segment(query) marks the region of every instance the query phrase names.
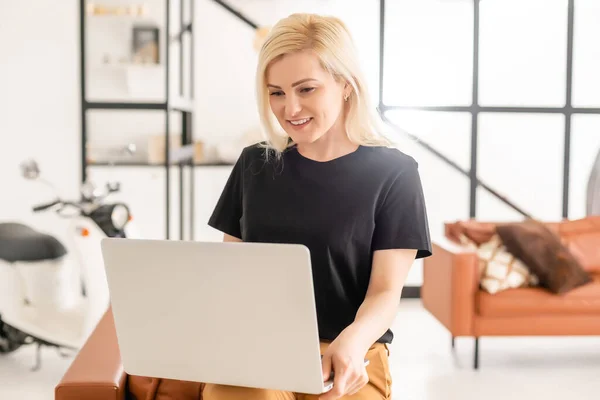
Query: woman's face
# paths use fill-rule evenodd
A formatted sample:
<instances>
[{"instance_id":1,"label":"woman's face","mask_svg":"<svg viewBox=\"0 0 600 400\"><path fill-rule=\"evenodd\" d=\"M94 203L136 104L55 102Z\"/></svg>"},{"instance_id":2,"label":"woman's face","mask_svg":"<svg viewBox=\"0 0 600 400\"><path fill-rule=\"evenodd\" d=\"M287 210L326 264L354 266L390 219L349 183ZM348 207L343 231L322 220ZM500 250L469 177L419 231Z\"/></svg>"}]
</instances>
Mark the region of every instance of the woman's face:
<instances>
[{"instance_id":1,"label":"woman's face","mask_svg":"<svg viewBox=\"0 0 600 400\"><path fill-rule=\"evenodd\" d=\"M343 128L344 84L336 81L330 73L323 69L317 56L308 50L296 53L289 54L271 64L266 75L271 109L280 124L293 141L299 144L313 143L334 128Z\"/></svg>"}]
</instances>

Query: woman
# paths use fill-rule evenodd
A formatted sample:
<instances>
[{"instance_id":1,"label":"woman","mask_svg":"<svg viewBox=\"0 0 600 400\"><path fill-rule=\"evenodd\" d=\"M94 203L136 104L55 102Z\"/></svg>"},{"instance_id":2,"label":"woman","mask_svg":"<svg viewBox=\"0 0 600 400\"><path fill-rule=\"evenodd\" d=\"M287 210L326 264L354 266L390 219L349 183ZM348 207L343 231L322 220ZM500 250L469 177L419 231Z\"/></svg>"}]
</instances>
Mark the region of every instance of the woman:
<instances>
[{"instance_id":1,"label":"woman","mask_svg":"<svg viewBox=\"0 0 600 400\"><path fill-rule=\"evenodd\" d=\"M414 159L393 148L382 135L372 107L351 37L346 27L339 19L308 14L295 14L280 21L271 31L260 51L257 74L257 90L259 113L268 138L265 143L245 148L237 162L209 221L209 225L223 232L225 241L269 242L304 244L310 249L325 379L335 370L334 389L320 397L291 393L206 384L203 394L204 399L387 399L391 398L391 379L388 362L388 346L393 336L389 328L396 315L403 284L414 259L431 255L431 250L426 210L417 165ZM369 366L364 366L364 358L371 360Z\"/></svg>"}]
</instances>

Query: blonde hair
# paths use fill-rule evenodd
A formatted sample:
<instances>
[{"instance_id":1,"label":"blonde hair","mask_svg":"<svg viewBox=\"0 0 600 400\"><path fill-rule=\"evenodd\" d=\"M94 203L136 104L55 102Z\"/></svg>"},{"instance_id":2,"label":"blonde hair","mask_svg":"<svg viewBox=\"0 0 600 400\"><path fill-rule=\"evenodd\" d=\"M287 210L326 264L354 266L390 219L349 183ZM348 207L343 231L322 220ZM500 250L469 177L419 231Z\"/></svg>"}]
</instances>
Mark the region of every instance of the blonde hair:
<instances>
[{"instance_id":1,"label":"blonde hair","mask_svg":"<svg viewBox=\"0 0 600 400\"><path fill-rule=\"evenodd\" d=\"M336 80L346 82L353 88L347 100L347 110L345 126L348 137L353 143L368 146L390 146L391 142L384 136L383 124L371 104L370 97L351 34L343 22L335 17L302 13L291 15L279 21L271 30L260 49L256 74L256 89L258 110L266 138L266 147L275 150L277 155L294 144L289 136L281 129L275 129L278 123L270 108L266 77L267 70L272 62L287 54L311 49L319 58L322 67L334 76Z\"/></svg>"}]
</instances>

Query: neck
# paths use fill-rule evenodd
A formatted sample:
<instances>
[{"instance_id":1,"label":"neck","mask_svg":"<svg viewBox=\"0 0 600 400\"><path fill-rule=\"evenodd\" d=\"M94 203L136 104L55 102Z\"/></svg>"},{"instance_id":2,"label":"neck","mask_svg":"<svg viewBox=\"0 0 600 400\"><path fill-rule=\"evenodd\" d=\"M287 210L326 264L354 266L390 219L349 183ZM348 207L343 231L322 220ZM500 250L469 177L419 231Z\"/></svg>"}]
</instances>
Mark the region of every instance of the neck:
<instances>
[{"instance_id":1,"label":"neck","mask_svg":"<svg viewBox=\"0 0 600 400\"><path fill-rule=\"evenodd\" d=\"M357 150L358 146L350 141L342 125L341 127L335 124L331 129L315 142L311 143L301 143L297 145L298 152L303 156L310 159L321 162L326 162L353 152Z\"/></svg>"}]
</instances>

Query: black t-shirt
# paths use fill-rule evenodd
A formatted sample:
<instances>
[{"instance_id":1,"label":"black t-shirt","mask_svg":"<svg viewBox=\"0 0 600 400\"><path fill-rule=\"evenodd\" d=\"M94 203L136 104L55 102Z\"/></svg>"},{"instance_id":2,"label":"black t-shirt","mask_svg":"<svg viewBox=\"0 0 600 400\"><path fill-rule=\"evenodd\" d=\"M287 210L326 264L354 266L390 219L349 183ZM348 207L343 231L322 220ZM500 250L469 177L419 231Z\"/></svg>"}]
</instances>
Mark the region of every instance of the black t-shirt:
<instances>
[{"instance_id":1,"label":"black t-shirt","mask_svg":"<svg viewBox=\"0 0 600 400\"><path fill-rule=\"evenodd\" d=\"M256 145L245 148L235 165L208 224L223 232L249 242L288 243L305 245L310 249L319 332L321 340L333 341L353 320L366 295L374 251L394 248L417 249L417 259L432 255L427 215L417 162L411 157L396 149L381 147L361 146L354 152L327 162L318 162L302 156L295 147L286 150L279 160L271 156L265 161L265 148ZM390 329L377 341L387 343L392 342L393 334Z\"/></svg>"}]
</instances>

